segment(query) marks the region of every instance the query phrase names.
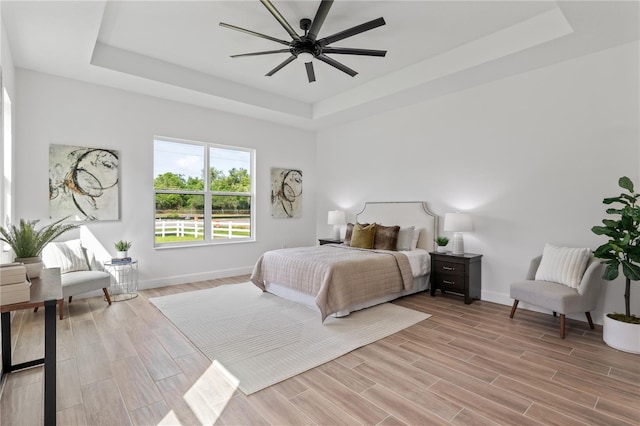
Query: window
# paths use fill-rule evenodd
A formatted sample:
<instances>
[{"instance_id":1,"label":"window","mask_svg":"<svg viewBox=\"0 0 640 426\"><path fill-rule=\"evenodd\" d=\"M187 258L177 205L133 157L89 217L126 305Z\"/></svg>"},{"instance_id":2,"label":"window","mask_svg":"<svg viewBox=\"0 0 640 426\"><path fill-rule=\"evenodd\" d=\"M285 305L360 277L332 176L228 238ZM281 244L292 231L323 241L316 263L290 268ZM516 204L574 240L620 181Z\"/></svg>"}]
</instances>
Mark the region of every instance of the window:
<instances>
[{"instance_id":1,"label":"window","mask_svg":"<svg viewBox=\"0 0 640 426\"><path fill-rule=\"evenodd\" d=\"M155 242L156 247L244 241L254 241L254 200L253 187L254 150L245 148L156 137L154 141Z\"/></svg>"}]
</instances>

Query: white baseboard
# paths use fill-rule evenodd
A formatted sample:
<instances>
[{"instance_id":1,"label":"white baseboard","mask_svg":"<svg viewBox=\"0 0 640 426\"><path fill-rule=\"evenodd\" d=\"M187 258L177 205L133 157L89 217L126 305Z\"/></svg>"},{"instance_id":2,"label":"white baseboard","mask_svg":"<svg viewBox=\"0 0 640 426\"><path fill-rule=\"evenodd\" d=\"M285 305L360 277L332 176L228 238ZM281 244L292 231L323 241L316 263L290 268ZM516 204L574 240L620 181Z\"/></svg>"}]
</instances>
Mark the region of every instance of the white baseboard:
<instances>
[{"instance_id":1,"label":"white baseboard","mask_svg":"<svg viewBox=\"0 0 640 426\"><path fill-rule=\"evenodd\" d=\"M213 279L217 279L249 274L253 271L253 266L223 270L205 272L196 274L180 275L150 280L139 281L138 286L138 290L150 289L172 285L176 285ZM102 296L103 294L102 289L81 294L73 297L73 299L81 299Z\"/></svg>"},{"instance_id":2,"label":"white baseboard","mask_svg":"<svg viewBox=\"0 0 640 426\"><path fill-rule=\"evenodd\" d=\"M181 275L150 280L139 281L138 288L140 290L161 287L171 285L175 285L193 282L230 277L241 275L250 274L253 270L253 266L206 272L194 274Z\"/></svg>"}]
</instances>

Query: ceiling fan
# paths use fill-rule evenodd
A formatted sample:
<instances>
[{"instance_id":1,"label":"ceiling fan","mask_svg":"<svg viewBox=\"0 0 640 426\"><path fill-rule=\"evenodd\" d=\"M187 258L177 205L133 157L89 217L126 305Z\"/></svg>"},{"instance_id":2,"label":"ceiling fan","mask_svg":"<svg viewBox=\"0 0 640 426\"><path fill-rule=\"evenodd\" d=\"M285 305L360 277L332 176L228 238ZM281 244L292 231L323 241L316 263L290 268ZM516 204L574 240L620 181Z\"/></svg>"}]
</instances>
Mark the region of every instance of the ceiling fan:
<instances>
[{"instance_id":1,"label":"ceiling fan","mask_svg":"<svg viewBox=\"0 0 640 426\"><path fill-rule=\"evenodd\" d=\"M283 40L236 26L220 22L220 26L276 42L288 46L286 49L273 50L233 55L230 57L242 57L284 53L291 53L288 58L265 75L270 77L297 58L304 60L309 83L316 81L312 59L314 58L326 63L353 77L359 73L330 57L326 54L340 54L382 57L386 56L386 50L381 50L335 47L329 47L330 44L384 25L386 21L381 17L319 39L317 37L331 7L334 0L322 0L313 20L306 18L300 19L300 28L305 32L302 36L297 33L269 0L259 0L264 5L291 37L291 41Z\"/></svg>"}]
</instances>

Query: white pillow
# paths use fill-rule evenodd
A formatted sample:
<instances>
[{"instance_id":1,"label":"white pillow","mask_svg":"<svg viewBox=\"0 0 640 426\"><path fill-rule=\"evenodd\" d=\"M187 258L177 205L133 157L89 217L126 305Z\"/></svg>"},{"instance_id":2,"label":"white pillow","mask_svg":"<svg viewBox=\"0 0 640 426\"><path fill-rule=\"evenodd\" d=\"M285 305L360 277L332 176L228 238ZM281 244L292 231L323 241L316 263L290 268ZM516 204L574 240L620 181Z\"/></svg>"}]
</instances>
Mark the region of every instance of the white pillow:
<instances>
[{"instance_id":1,"label":"white pillow","mask_svg":"<svg viewBox=\"0 0 640 426\"><path fill-rule=\"evenodd\" d=\"M417 247L417 246L422 228L418 228L414 230L414 233L411 244L411 250L415 250Z\"/></svg>"},{"instance_id":2,"label":"white pillow","mask_svg":"<svg viewBox=\"0 0 640 426\"><path fill-rule=\"evenodd\" d=\"M62 274L75 271L85 271L90 269L86 259L81 243L81 239L76 239L63 242L54 242L47 244L42 253L42 258L44 265L48 268L59 267Z\"/></svg>"},{"instance_id":3,"label":"white pillow","mask_svg":"<svg viewBox=\"0 0 640 426\"><path fill-rule=\"evenodd\" d=\"M401 227L398 234L397 244L396 247L398 251L407 251L411 250L411 245L413 238L415 226L411 226L409 227Z\"/></svg>"},{"instance_id":4,"label":"white pillow","mask_svg":"<svg viewBox=\"0 0 640 426\"><path fill-rule=\"evenodd\" d=\"M541 261L535 276L536 280L556 282L573 288L577 288L587 267L591 252L589 248L576 248L560 247L549 244L545 244Z\"/></svg>"}]
</instances>

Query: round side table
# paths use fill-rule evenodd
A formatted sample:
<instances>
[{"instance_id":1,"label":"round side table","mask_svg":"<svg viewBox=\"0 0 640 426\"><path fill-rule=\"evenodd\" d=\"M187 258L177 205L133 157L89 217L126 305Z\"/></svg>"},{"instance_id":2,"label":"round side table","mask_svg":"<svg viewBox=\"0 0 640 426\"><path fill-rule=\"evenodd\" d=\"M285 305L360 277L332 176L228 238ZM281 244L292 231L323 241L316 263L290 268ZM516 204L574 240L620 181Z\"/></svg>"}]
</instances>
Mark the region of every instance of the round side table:
<instances>
[{"instance_id":1,"label":"round side table","mask_svg":"<svg viewBox=\"0 0 640 426\"><path fill-rule=\"evenodd\" d=\"M104 265L107 271L111 276L111 283L109 289L109 293L112 301L123 301L132 299L138 296L138 261L134 259L128 262L106 261Z\"/></svg>"}]
</instances>

